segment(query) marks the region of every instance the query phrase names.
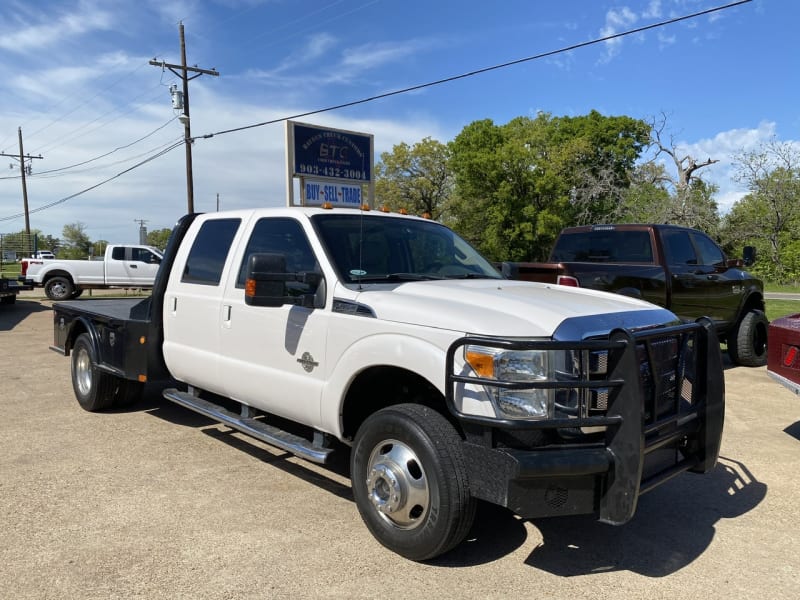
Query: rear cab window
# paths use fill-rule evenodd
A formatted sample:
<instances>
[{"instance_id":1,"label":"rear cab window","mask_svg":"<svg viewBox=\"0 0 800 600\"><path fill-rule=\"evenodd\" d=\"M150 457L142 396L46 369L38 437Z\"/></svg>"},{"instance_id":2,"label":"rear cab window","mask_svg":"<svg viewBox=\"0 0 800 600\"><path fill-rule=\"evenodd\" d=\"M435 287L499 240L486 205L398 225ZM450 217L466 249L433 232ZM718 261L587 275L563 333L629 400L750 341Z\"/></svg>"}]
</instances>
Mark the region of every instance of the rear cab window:
<instances>
[{"instance_id":1,"label":"rear cab window","mask_svg":"<svg viewBox=\"0 0 800 600\"><path fill-rule=\"evenodd\" d=\"M224 266L234 238L241 223L241 219L235 218L225 218L209 220L202 224L189 252L181 277L181 282L212 286L219 286Z\"/></svg>"},{"instance_id":2,"label":"rear cab window","mask_svg":"<svg viewBox=\"0 0 800 600\"><path fill-rule=\"evenodd\" d=\"M650 232L646 230L626 230L605 229L593 231L586 231L562 234L557 240L550 258L550 262L614 262L653 263L653 253Z\"/></svg>"}]
</instances>

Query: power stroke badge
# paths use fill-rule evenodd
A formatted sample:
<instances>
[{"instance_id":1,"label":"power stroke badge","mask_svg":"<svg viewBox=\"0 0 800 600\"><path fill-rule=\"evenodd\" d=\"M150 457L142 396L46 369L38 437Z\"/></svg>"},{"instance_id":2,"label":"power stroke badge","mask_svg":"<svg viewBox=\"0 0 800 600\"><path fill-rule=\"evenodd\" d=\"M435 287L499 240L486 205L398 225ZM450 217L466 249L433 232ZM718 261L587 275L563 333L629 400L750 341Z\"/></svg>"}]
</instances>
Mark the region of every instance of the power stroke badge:
<instances>
[{"instance_id":1,"label":"power stroke badge","mask_svg":"<svg viewBox=\"0 0 800 600\"><path fill-rule=\"evenodd\" d=\"M313 356L308 352L304 352L301 358L297 359L297 362L301 364L304 370L309 373L312 372L315 367L319 366L318 362L314 361Z\"/></svg>"}]
</instances>

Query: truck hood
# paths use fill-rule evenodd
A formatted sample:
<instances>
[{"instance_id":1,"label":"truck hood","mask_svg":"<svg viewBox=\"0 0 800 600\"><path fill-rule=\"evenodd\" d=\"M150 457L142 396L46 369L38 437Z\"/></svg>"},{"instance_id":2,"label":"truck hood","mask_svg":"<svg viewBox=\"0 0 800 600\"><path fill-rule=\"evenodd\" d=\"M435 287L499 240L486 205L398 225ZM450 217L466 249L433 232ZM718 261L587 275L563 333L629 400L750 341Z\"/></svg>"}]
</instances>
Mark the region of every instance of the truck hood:
<instances>
[{"instance_id":1,"label":"truck hood","mask_svg":"<svg viewBox=\"0 0 800 600\"><path fill-rule=\"evenodd\" d=\"M647 302L625 296L585 289L510 280L446 280L425 282L407 282L388 290L385 285L366 288L359 292L354 300L364 306L369 307L378 319L444 329L476 335L511 337L552 337L564 322L580 318L580 336L604 334L617 327L637 327L675 322L677 318L670 312ZM573 338L573 334L567 332L563 339Z\"/></svg>"}]
</instances>

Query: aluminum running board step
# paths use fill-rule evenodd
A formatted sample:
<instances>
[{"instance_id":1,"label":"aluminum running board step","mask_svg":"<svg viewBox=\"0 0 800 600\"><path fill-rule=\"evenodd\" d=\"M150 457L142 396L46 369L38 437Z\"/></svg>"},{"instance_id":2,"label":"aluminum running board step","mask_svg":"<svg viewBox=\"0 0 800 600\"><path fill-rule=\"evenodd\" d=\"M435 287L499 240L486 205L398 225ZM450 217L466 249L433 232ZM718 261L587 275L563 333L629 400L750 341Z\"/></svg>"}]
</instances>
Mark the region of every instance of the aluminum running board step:
<instances>
[{"instance_id":1,"label":"aluminum running board step","mask_svg":"<svg viewBox=\"0 0 800 600\"><path fill-rule=\"evenodd\" d=\"M164 398L183 406L265 443L294 454L310 461L324 464L334 449L313 444L310 440L285 431L257 419L244 417L230 411L223 407L185 392L174 389L166 389L163 393Z\"/></svg>"}]
</instances>

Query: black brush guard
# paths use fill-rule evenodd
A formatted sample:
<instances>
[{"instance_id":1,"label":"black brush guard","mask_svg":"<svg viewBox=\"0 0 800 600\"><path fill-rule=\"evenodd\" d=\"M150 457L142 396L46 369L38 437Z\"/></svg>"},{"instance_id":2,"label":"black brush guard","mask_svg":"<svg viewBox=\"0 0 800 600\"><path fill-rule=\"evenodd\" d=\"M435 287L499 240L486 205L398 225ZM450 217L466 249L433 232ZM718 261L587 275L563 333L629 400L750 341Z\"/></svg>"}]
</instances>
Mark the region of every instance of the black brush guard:
<instances>
[{"instance_id":1,"label":"black brush guard","mask_svg":"<svg viewBox=\"0 0 800 600\"><path fill-rule=\"evenodd\" d=\"M448 349L446 402L453 415L465 424L465 430L484 432L480 436L470 435L464 445L469 470L471 490L476 497L500 504L527 518L597 512L601 521L619 525L629 520L635 512L638 496L685 471L708 472L715 466L719 454L724 416L724 383L721 353L712 321L704 318L693 323L635 331L616 329L607 338L578 341L521 341L467 336L458 340ZM568 350L587 358L591 354L608 356L604 374L592 373L589 360L582 361L578 376L572 379L523 382L501 381L454 373L455 355L469 344L512 350ZM577 405L571 414L549 419L501 419L464 414L455 403L456 388L465 384L507 389L577 389ZM498 447L489 431L545 430L574 432L597 427L605 429L604 440L563 437L558 443L522 449ZM596 402L600 391L604 394L604 403Z\"/></svg>"}]
</instances>

